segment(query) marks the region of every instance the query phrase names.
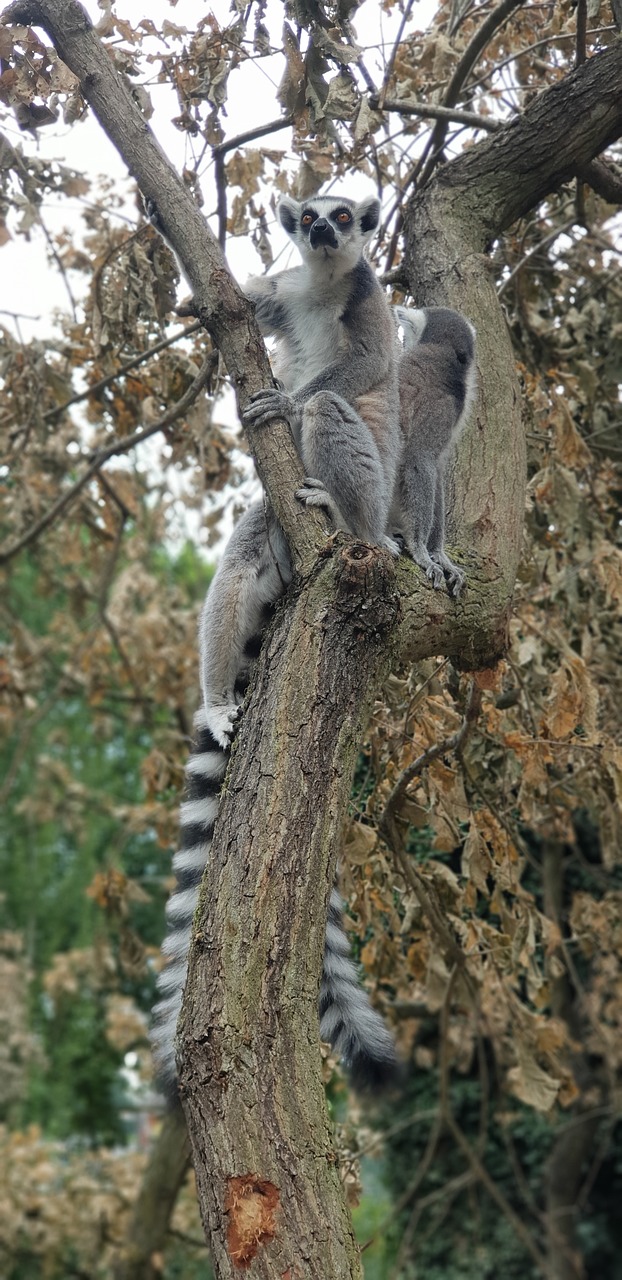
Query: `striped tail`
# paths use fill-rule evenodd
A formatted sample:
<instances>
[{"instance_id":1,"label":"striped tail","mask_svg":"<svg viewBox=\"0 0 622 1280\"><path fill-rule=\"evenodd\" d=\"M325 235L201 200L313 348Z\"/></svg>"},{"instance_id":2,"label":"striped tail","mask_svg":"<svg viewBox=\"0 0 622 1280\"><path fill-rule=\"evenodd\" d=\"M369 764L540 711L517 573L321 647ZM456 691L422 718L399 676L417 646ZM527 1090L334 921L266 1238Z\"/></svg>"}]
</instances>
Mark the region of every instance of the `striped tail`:
<instances>
[{"instance_id":1,"label":"striped tail","mask_svg":"<svg viewBox=\"0 0 622 1280\"><path fill-rule=\"evenodd\" d=\"M363 1091L374 1091L395 1083L399 1077L399 1067L393 1038L378 1013L373 1009L365 989L361 986L357 967L351 958L349 941L343 927L341 896L334 888L329 903L322 978L320 992L320 1034L322 1039L329 1042L348 1070L353 1086Z\"/></svg>"},{"instance_id":2,"label":"striped tail","mask_svg":"<svg viewBox=\"0 0 622 1280\"><path fill-rule=\"evenodd\" d=\"M219 796L228 763L229 751L220 747L207 727L205 710L201 709L195 716L196 742L185 769L186 797L180 808L180 847L173 859L173 869L176 875L176 888L168 902L166 911L168 932L161 949L169 962L158 976L157 986L161 999L154 1009L154 1023L151 1039L157 1076L164 1091L173 1096L176 1091L175 1036L185 983L193 917L198 899L199 887L209 854L219 802Z\"/></svg>"},{"instance_id":3,"label":"striped tail","mask_svg":"<svg viewBox=\"0 0 622 1280\"><path fill-rule=\"evenodd\" d=\"M193 918L198 899L199 887L209 854L229 752L218 745L206 725L206 714L204 708L195 715L196 743L186 767L186 798L180 808L180 847L173 860L177 886L166 907L168 932L161 949L169 961L158 977L157 985L160 998L154 1009L154 1022L151 1038L157 1077L164 1092L173 1098L177 1088L175 1038L185 982ZM349 941L343 927L341 897L335 888L330 896L320 997L320 1032L322 1039L329 1041L349 1071L354 1087L366 1089L380 1088L396 1079L397 1059L392 1037L360 984L357 968L350 957Z\"/></svg>"}]
</instances>

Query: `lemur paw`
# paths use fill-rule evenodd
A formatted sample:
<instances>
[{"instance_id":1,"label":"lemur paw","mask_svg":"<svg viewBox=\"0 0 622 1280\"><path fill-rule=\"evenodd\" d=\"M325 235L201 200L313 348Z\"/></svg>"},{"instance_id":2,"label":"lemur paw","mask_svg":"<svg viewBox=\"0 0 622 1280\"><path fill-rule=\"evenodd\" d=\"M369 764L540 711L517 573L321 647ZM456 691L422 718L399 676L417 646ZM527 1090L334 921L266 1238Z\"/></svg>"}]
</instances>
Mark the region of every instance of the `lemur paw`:
<instances>
[{"instance_id":1,"label":"lemur paw","mask_svg":"<svg viewBox=\"0 0 622 1280\"><path fill-rule=\"evenodd\" d=\"M447 589L452 596L457 599L461 595L466 583L466 579L464 573L446 556L444 552L431 552L431 559L442 569L446 581Z\"/></svg>"},{"instance_id":2,"label":"lemur paw","mask_svg":"<svg viewBox=\"0 0 622 1280\"><path fill-rule=\"evenodd\" d=\"M340 522L337 506L321 481L312 477L305 477L303 485L295 491L295 496L307 506L316 506L324 509L333 523L338 526Z\"/></svg>"},{"instance_id":3,"label":"lemur paw","mask_svg":"<svg viewBox=\"0 0 622 1280\"><path fill-rule=\"evenodd\" d=\"M388 535L383 535L380 541L380 545L389 551L392 556L397 557L402 553L403 545L394 538Z\"/></svg>"},{"instance_id":4,"label":"lemur paw","mask_svg":"<svg viewBox=\"0 0 622 1280\"><path fill-rule=\"evenodd\" d=\"M289 423L293 412L293 400L286 392L273 387L264 389L251 396L242 414L243 421L252 423L256 426L260 426L274 419L283 419Z\"/></svg>"},{"instance_id":5,"label":"lemur paw","mask_svg":"<svg viewBox=\"0 0 622 1280\"><path fill-rule=\"evenodd\" d=\"M425 567L426 576L432 583L435 590L444 587L445 583L444 573L440 567L433 563Z\"/></svg>"},{"instance_id":6,"label":"lemur paw","mask_svg":"<svg viewBox=\"0 0 622 1280\"><path fill-rule=\"evenodd\" d=\"M241 707L236 704L229 704L219 707L210 707L206 716L207 727L220 747L226 750L230 748L241 712Z\"/></svg>"}]
</instances>

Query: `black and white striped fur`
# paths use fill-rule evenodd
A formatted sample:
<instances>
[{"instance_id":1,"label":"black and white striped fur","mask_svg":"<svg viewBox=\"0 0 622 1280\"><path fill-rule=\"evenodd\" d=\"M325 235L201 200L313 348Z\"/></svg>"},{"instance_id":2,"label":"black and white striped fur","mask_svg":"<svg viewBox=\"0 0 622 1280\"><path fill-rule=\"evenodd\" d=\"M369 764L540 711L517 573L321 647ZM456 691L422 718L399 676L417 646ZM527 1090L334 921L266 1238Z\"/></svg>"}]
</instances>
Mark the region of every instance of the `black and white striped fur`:
<instances>
[{"instance_id":1,"label":"black and white striped fur","mask_svg":"<svg viewBox=\"0 0 622 1280\"><path fill-rule=\"evenodd\" d=\"M186 767L186 796L180 811L180 847L173 860L177 884L167 906L168 933L161 949L168 962L158 977L158 991L161 998L154 1010L154 1026L151 1037L157 1075L165 1092L172 1096L176 1090L175 1036L187 970L187 958L201 879L209 853L222 785L227 767L230 747L219 744L207 724L208 716L204 706L195 717L196 741ZM357 968L351 959L349 942L343 927L341 897L333 888L329 904L319 1005L321 1038L329 1042L350 1073L354 1086L368 1089L384 1086L394 1078L398 1064L392 1038L361 985ZM242 697L261 645L261 632L247 640L235 691L238 698ZM257 523L257 508L250 509L251 523ZM262 620L265 629L269 612L266 608Z\"/></svg>"}]
</instances>

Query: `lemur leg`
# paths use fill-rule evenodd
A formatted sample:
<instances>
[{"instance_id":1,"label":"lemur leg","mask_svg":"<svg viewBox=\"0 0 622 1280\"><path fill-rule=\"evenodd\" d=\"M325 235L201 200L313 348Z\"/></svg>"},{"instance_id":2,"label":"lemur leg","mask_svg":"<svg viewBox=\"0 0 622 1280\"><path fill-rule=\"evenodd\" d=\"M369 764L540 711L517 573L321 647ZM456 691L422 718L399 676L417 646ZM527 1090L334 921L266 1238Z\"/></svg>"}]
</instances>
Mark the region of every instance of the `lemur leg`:
<instances>
[{"instance_id":1,"label":"lemur leg","mask_svg":"<svg viewBox=\"0 0 622 1280\"><path fill-rule=\"evenodd\" d=\"M297 496L311 505L323 505L328 509L337 526L348 530L357 537L398 553L397 545L385 535L389 501L380 454L372 434L365 422L343 398L334 393L320 391L310 397L303 407L299 450L308 476ZM339 494L338 504L333 498L333 494Z\"/></svg>"},{"instance_id":2,"label":"lemur leg","mask_svg":"<svg viewBox=\"0 0 622 1280\"><path fill-rule=\"evenodd\" d=\"M240 520L226 548L209 590L199 626L201 683L208 727L220 746L227 748L230 744L239 714L245 674L256 652L256 636L263 628L267 606L274 603L283 593L291 577L291 567L286 543L274 517L267 517L262 504L255 504Z\"/></svg>"},{"instance_id":3,"label":"lemur leg","mask_svg":"<svg viewBox=\"0 0 622 1280\"><path fill-rule=\"evenodd\" d=\"M261 426L277 416L289 421L307 476L297 495L307 505L318 506L326 510L335 527L345 529L361 539L386 547L393 555L399 555L399 547L385 532L389 501L380 455L372 434L364 421L343 398L332 392L318 391L301 406L286 392L271 388L254 394L244 414L244 419ZM339 503L333 497L339 493Z\"/></svg>"},{"instance_id":4,"label":"lemur leg","mask_svg":"<svg viewBox=\"0 0 622 1280\"><path fill-rule=\"evenodd\" d=\"M400 480L400 514L401 530L406 550L413 560L423 569L435 588L444 586L444 577L442 569L433 559L427 550L434 519L438 464L433 455L423 450L406 447Z\"/></svg>"},{"instance_id":5,"label":"lemur leg","mask_svg":"<svg viewBox=\"0 0 622 1280\"><path fill-rule=\"evenodd\" d=\"M448 590L455 598L459 597L465 585L465 574L449 559L444 550L445 516L444 487L444 478L442 469L440 466L437 471L435 490L433 522L427 545L431 560L442 569L446 579Z\"/></svg>"}]
</instances>

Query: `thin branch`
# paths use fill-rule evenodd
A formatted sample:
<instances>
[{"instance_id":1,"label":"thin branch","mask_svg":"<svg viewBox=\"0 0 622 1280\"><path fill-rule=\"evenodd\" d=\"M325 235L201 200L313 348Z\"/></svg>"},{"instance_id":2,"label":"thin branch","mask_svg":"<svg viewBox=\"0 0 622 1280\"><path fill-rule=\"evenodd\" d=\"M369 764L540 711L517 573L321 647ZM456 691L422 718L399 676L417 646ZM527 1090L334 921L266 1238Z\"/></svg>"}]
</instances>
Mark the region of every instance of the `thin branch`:
<instances>
[{"instance_id":1,"label":"thin branch","mask_svg":"<svg viewBox=\"0 0 622 1280\"><path fill-rule=\"evenodd\" d=\"M226 179L224 157L222 153L214 151L215 182L217 194L218 243L223 251L226 243L227 216Z\"/></svg>"},{"instance_id":2,"label":"thin branch","mask_svg":"<svg viewBox=\"0 0 622 1280\"><path fill-rule=\"evenodd\" d=\"M576 213L560 225L556 227L522 257L498 288L497 295L500 298L507 288L523 268L527 264L545 248L552 244L560 236L569 232L576 223Z\"/></svg>"},{"instance_id":3,"label":"thin branch","mask_svg":"<svg viewBox=\"0 0 622 1280\"><path fill-rule=\"evenodd\" d=\"M480 78L470 82L469 87L470 91L485 84L492 76L524 55L544 46L561 41L575 39L575 32L560 32L534 42L516 50L502 60L497 63ZM615 24L610 24L588 29L585 35L592 36L616 30Z\"/></svg>"},{"instance_id":4,"label":"thin branch","mask_svg":"<svg viewBox=\"0 0 622 1280\"><path fill-rule=\"evenodd\" d=\"M448 84L443 103L446 107L453 107L456 103L463 86L483 50L497 32L511 16L513 12L523 4L525 0L504 0L491 12L478 29L460 59ZM419 178L419 185L422 186L429 180L445 142L448 122L439 120L434 129L421 160L420 165L414 176Z\"/></svg>"},{"instance_id":5,"label":"thin branch","mask_svg":"<svg viewBox=\"0 0 622 1280\"><path fill-rule=\"evenodd\" d=\"M90 385L85 391L75 395L61 405L46 411L43 415L43 421L53 421L73 405L89 398L113 383L118 379L150 358L183 338L189 337L204 327L198 321L175 333L170 337L162 340L139 355L121 365L118 370Z\"/></svg>"},{"instance_id":6,"label":"thin branch","mask_svg":"<svg viewBox=\"0 0 622 1280\"><path fill-rule=\"evenodd\" d=\"M463 720L458 730L453 734L428 748L402 772L398 781L394 786L387 801L378 826L380 834L384 836L394 822L396 813L406 794L408 787L415 777L419 776L428 765L441 756L460 751L478 718L481 705L482 691L474 679L470 687Z\"/></svg>"},{"instance_id":7,"label":"thin branch","mask_svg":"<svg viewBox=\"0 0 622 1280\"><path fill-rule=\"evenodd\" d=\"M229 140L224 141L213 148L213 154L223 155L230 151L259 138L292 126L295 120L292 114L264 125L246 131Z\"/></svg>"},{"instance_id":8,"label":"thin branch","mask_svg":"<svg viewBox=\"0 0 622 1280\"><path fill-rule=\"evenodd\" d=\"M456 1142L464 1154L475 1175L504 1215L525 1247L530 1256L539 1268L544 1276L552 1276L546 1259L537 1246L532 1235L474 1151L451 1113L446 1116L446 1123Z\"/></svg>"},{"instance_id":9,"label":"thin branch","mask_svg":"<svg viewBox=\"0 0 622 1280\"><path fill-rule=\"evenodd\" d=\"M576 45L575 66L580 66L585 62L587 55L586 43L587 39L587 9L586 0L578 0L576 15L577 24L576 33Z\"/></svg>"},{"instance_id":10,"label":"thin branch","mask_svg":"<svg viewBox=\"0 0 622 1280\"><path fill-rule=\"evenodd\" d=\"M155 423L125 438L115 438L110 444L94 453L93 459L81 477L66 491L58 499L38 521L18 539L0 552L0 564L4 564L37 539L41 533L53 523L75 500L84 487L110 457L124 453L167 427L186 412L208 380L218 359L218 352L211 352L183 397Z\"/></svg>"},{"instance_id":11,"label":"thin branch","mask_svg":"<svg viewBox=\"0 0 622 1280\"><path fill-rule=\"evenodd\" d=\"M414 0L408 0L406 4L385 72L378 100L378 109L385 110L385 100L390 79L392 75L399 46L407 23L410 17L414 2Z\"/></svg>"},{"instance_id":12,"label":"thin branch","mask_svg":"<svg viewBox=\"0 0 622 1280\"><path fill-rule=\"evenodd\" d=\"M496 132L505 127L504 122L481 116L474 112L458 110L450 107L390 99L384 102L383 110L399 112L403 115L415 115L423 118L427 117L443 121L454 122L492 133Z\"/></svg>"}]
</instances>

